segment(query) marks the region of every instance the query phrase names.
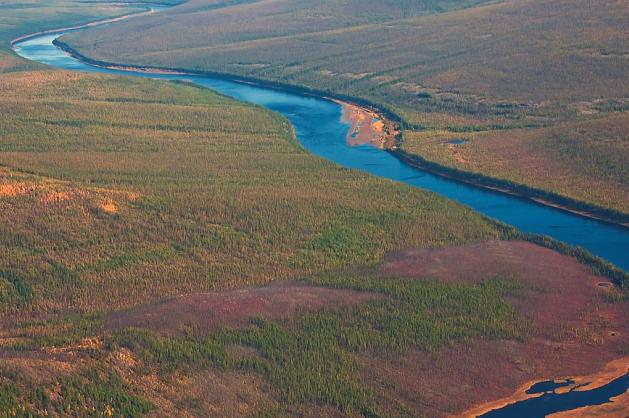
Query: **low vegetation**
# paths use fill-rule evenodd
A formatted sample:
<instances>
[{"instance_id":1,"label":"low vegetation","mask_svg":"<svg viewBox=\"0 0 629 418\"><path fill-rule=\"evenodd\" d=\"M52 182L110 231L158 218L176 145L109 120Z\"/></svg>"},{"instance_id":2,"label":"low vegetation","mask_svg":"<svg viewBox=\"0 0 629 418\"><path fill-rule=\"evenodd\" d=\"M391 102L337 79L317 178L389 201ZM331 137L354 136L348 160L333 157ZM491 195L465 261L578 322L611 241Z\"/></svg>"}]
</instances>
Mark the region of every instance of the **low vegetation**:
<instances>
[{"instance_id":1,"label":"low vegetation","mask_svg":"<svg viewBox=\"0 0 629 418\"><path fill-rule=\"evenodd\" d=\"M380 296L378 300L349 308L322 311L280 321L253 318L250 324L242 328L223 328L208 335L191 330L187 336L165 336L141 329L131 328L104 333L104 343L90 348L93 358L109 358L110 354L128 350L134 358L133 372L146 378L156 370L160 379L167 379L169 375L194 373L204 369L251 373L262 376L271 386L271 391L282 407L274 412L281 414L304 405L329 405L347 414L383 416L374 402L370 387L360 380L361 366L358 358L365 353L380 355L405 352L411 349L436 350L449 343L476 338L495 339L522 339L528 334L528 324L503 297L519 294L521 286L511 281L492 279L477 285L450 284L402 279L383 279L379 277L351 276L345 274L317 276L309 280L311 285L375 292ZM35 391L41 399L28 397L34 390L23 391L24 382L13 383L0 410L4 412L18 405L34 406L41 411L78 414L89 409L100 411L106 409L128 416L135 416L152 408L151 404L133 395L132 390L113 375L99 370L80 371L56 384L57 402L50 402L51 384L40 386ZM102 328L85 328L77 318L66 322L71 328L60 328L50 322L40 329L48 334L55 329L64 335L73 334L84 338L103 333ZM59 339L40 339L36 328L25 324L24 333L34 339L30 345L14 345L14 349L21 350L60 346Z\"/></svg>"},{"instance_id":2,"label":"low vegetation","mask_svg":"<svg viewBox=\"0 0 629 418\"><path fill-rule=\"evenodd\" d=\"M387 296L383 300L364 304L359 307L339 312L324 312L306 316L281 324L263 320L255 320L250 327L240 330L225 330L209 338L185 342L171 338L158 338L144 331L129 330L113 335L108 341L114 347L125 347L138 354L145 364L155 366L162 370L185 367L205 367L234 368L262 374L275 388L281 401L288 404L311 403L331 404L348 413L357 412L367 416L378 416L377 408L373 405L369 391L359 379L359 366L353 354L367 351L402 352L412 347L428 350L436 349L449 342L474 337L497 338L519 338L525 335L526 323L501 297L514 291L514 285L508 282L493 280L478 286L447 285L436 283L399 280L383 281L379 278L327 276L311 280L313 284L377 292ZM227 354L226 347L235 344L254 349L256 354L242 357Z\"/></svg>"},{"instance_id":3,"label":"low vegetation","mask_svg":"<svg viewBox=\"0 0 629 418\"><path fill-rule=\"evenodd\" d=\"M557 363L557 353L538 354L550 344L565 347L567 359L579 351L588 369L622 350L627 339L606 337L612 330L623 333L626 323L609 319L625 311L627 299L616 289L596 287L597 280L574 260L524 242L497 242L458 247L458 256L447 254L450 249L418 250L423 254L435 253L421 262L421 268L432 269L435 279L405 276L415 274L403 263L416 261L412 252L387 265L394 270L368 269L321 274L305 278L302 284L326 289L362 292L375 296L353 306L333 306L278 319L240 312L231 292L216 294L223 307L205 306L219 318L199 316L198 321L245 316L250 321L208 329L187 322L185 328L173 327L154 305L144 305L143 312L158 321L149 328L110 321L111 316L128 315L130 311L68 316L42 321L20 321L13 327L22 341L4 342L4 376L11 376L11 370L24 370L24 361L29 362L28 375L35 375L32 381L8 377L12 405L37 405L38 411L54 412L72 392L58 389L70 384L83 395L87 405L100 405L100 399L109 399L114 410L140 411L155 408L166 414L203 414L234 411L220 400L232 393L238 394L239 409L229 414L244 416L418 416L446 416L471 405L471 401L497 396L495 390L505 394L536 376L553 376L560 370L583 370L584 364ZM462 394L455 381L465 387L489 376L504 375L505 369L509 371L500 386L488 383L477 390L485 395ZM203 299L189 300L170 309L168 317L180 317L191 303L204 304ZM58 402L45 405L33 397L40 392ZM451 266L452 257L458 257L470 267ZM495 278L497 271L509 271L512 279ZM441 389L456 395L444 402ZM77 366L66 364L68 358L81 359ZM71 411L82 409L70 398ZM294 294L294 303L300 304L300 294ZM541 264L531 265L531 256ZM250 389L260 392L253 398ZM550 309L555 315L541 314Z\"/></svg>"},{"instance_id":4,"label":"low vegetation","mask_svg":"<svg viewBox=\"0 0 629 418\"><path fill-rule=\"evenodd\" d=\"M76 416L111 416L138 417L142 416L154 408L151 403L133 394L132 390L115 375L110 372L95 368L80 371L74 376L52 378L48 383L39 384L14 372L0 371L0 415L10 417Z\"/></svg>"},{"instance_id":5,"label":"low vegetation","mask_svg":"<svg viewBox=\"0 0 629 418\"><path fill-rule=\"evenodd\" d=\"M507 131L456 132L442 130L431 130L405 133L403 150L443 165L475 173L480 173L545 190L552 190L560 195L614 209L621 213L629 214L629 201L626 197L629 174L627 167L627 140L629 133L629 112L602 115L585 121L566 122L548 127L511 129ZM517 164L509 163L514 155L518 156Z\"/></svg>"}]
</instances>

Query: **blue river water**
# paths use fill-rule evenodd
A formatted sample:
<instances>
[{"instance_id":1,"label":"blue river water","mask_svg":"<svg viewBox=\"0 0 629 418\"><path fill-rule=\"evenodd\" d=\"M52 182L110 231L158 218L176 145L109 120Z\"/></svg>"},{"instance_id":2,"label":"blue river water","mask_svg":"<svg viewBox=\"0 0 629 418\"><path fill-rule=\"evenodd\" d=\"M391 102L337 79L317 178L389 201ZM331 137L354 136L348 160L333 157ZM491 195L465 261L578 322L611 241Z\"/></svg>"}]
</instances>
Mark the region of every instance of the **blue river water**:
<instances>
[{"instance_id":1,"label":"blue river water","mask_svg":"<svg viewBox=\"0 0 629 418\"><path fill-rule=\"evenodd\" d=\"M345 141L349 126L341 120L341 109L339 105L329 100L257 86L251 84L197 75L161 75L105 69L86 64L70 56L53 45L52 41L63 33L35 37L15 44L13 49L22 57L67 70L137 76L169 80L185 80L209 88L227 96L266 107L283 115L292 123L299 141L308 151L346 167L356 169L433 192L466 205L481 213L527 232L546 235L574 246L582 247L629 272L629 229L600 222L507 195L467 185L431 174L403 163L389 153L367 145L351 146Z\"/></svg>"},{"instance_id":2,"label":"blue river water","mask_svg":"<svg viewBox=\"0 0 629 418\"><path fill-rule=\"evenodd\" d=\"M558 392L554 389L565 385L556 385L548 390L542 391L542 395L507 405L501 408L490 411L480 416L479 418L543 418L549 415L560 412L568 411L587 406L600 405L613 402L613 398L623 394L628 390L629 386L629 372L624 375L620 376L605 384L592 389L585 389L581 390L577 385L570 390L563 392ZM544 383L548 384L552 382L539 382L537 386Z\"/></svg>"}]
</instances>

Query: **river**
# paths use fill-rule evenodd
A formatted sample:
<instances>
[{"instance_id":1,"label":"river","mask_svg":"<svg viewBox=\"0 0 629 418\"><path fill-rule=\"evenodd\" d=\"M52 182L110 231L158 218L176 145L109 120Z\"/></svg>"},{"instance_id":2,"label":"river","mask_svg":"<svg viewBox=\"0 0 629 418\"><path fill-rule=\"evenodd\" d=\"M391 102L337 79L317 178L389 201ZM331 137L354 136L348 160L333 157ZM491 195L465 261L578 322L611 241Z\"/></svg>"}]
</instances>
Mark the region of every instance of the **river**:
<instances>
[{"instance_id":1,"label":"river","mask_svg":"<svg viewBox=\"0 0 629 418\"><path fill-rule=\"evenodd\" d=\"M579 246L629 272L629 228L601 222L508 195L479 188L441 177L407 165L389 153L368 145L349 146L346 141L349 126L341 120L341 106L329 100L291 92L287 92L235 81L198 75L164 74L151 74L121 70L112 70L89 65L80 61L54 46L52 41L64 33L42 35L15 43L14 51L24 58L68 70L137 76L167 80L185 80L239 100L263 106L284 115L294 127L298 141L310 152L345 167L361 170L372 174L433 192L468 206L481 213L527 232L546 235L574 246Z\"/></svg>"}]
</instances>

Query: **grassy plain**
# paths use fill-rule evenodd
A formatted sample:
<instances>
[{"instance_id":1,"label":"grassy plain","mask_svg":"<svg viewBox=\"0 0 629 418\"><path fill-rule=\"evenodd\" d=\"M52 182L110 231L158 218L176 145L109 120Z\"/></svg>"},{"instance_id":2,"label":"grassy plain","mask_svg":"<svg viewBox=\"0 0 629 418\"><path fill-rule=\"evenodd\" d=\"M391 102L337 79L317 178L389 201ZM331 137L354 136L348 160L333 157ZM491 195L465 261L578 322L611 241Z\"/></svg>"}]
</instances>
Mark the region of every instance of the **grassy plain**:
<instances>
[{"instance_id":1,"label":"grassy plain","mask_svg":"<svg viewBox=\"0 0 629 418\"><path fill-rule=\"evenodd\" d=\"M471 157L484 156L466 164L455 158L443 158L448 146L422 155L446 165L500 177L627 213L627 174L617 171L616 160L628 160L626 117L627 107L629 62L626 49L628 12L624 4L611 0L598 2L559 0L549 4L538 0L487 2L454 1L423 9L418 2L333 2L263 1L224 5L206 0L193 0L164 14L68 37L64 40L89 57L109 61L230 73L303 86L364 99L391 110L401 116L410 132L426 131L436 134L444 130L453 134L480 131L473 146L459 147ZM421 152L432 145L419 140L423 135L409 135L410 141L401 145L410 152ZM602 125L616 135L589 129L572 136L584 124ZM500 152L503 141L510 143L514 153ZM508 177L500 166L514 168ZM481 140L486 136L496 140Z\"/></svg>"}]
</instances>

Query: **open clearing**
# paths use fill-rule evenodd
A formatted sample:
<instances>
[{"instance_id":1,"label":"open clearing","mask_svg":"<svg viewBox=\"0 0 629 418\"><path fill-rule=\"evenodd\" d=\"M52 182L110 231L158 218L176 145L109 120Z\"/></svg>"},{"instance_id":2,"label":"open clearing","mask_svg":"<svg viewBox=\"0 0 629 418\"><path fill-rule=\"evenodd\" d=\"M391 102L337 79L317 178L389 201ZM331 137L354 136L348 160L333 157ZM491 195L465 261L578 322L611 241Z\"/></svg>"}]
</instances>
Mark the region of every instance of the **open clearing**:
<instances>
[{"instance_id":1,"label":"open clearing","mask_svg":"<svg viewBox=\"0 0 629 418\"><path fill-rule=\"evenodd\" d=\"M603 278L594 276L576 262L552 251L523 242L488 241L484 243L438 250L408 250L388 255L378 271L384 276L403 277L470 283L474 283L489 277L511 277L524 287L523 293L510 300L525 317L532 321L535 331L527 341L498 341L449 347L439 352L430 354L416 352L386 365L381 364L377 370L389 377L398 376L400 389L410 386L409 393L422 393L421 402L439 412L455 413L466 405L481 403L509 395L527 382L567 376L578 376L597 372L625 351L629 342L629 305L627 301L612 302L614 289L599 285L608 281ZM461 401L449 410L440 409L447 399ZM369 366L377 367L372 359Z\"/></svg>"},{"instance_id":2,"label":"open clearing","mask_svg":"<svg viewBox=\"0 0 629 418\"><path fill-rule=\"evenodd\" d=\"M319 288L310 286L283 284L276 284L265 287L249 288L220 293L205 293L184 295L149 305L144 305L130 310L115 313L105 319L105 328L112 330L130 327L146 328L161 334L177 334L189 327L209 331L228 326L233 327L242 327L248 324L252 318L284 319L315 311L353 306L377 298L375 294L338 289Z\"/></svg>"}]
</instances>

